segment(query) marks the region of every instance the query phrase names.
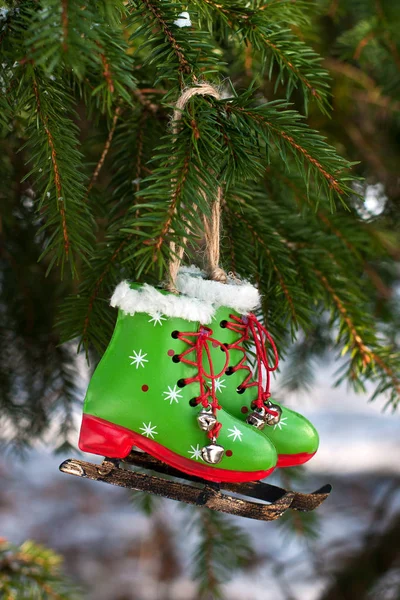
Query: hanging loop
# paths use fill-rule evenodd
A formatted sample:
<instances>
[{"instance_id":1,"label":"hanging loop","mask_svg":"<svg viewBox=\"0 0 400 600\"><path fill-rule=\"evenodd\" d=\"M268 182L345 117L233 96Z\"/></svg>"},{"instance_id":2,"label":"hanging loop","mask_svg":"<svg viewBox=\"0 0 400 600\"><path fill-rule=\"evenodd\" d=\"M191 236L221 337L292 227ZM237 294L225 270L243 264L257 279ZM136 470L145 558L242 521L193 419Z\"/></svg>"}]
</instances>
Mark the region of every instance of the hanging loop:
<instances>
[{"instance_id":1,"label":"hanging loop","mask_svg":"<svg viewBox=\"0 0 400 600\"><path fill-rule=\"evenodd\" d=\"M227 279L226 272L219 266L220 254L220 220L222 193L222 189L219 185L217 192L217 196L212 205L210 218L204 216L203 221L205 235L206 249L206 269L207 275L210 279L221 282L226 283ZM176 103L173 115L172 126L173 132L176 136L178 132L178 124L182 116L182 112L188 101L193 97L197 95L205 96L209 95L219 100L221 97L218 90L209 83L200 83L194 87L188 88L184 90ZM178 273L183 258L187 237L182 239L182 245L178 247L174 241L170 241L170 248L171 256L168 267L168 275L169 279L167 288L170 292L177 293L176 284ZM201 191L203 197L206 197L205 193Z\"/></svg>"}]
</instances>

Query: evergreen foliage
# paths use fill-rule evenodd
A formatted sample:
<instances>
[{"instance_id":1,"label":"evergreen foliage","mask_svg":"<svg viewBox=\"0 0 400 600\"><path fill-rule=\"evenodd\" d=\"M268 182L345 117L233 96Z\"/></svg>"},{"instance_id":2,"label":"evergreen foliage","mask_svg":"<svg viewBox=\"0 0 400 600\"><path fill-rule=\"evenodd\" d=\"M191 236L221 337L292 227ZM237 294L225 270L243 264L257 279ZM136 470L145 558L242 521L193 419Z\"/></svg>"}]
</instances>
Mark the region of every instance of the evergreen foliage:
<instances>
[{"instance_id":1,"label":"evergreen foliage","mask_svg":"<svg viewBox=\"0 0 400 600\"><path fill-rule=\"evenodd\" d=\"M0 539L0 596L6 600L30 600L34 598L40 600L77 600L81 597L77 590L65 579L60 570L62 559L52 551L30 541L25 542L19 546L13 546L3 539Z\"/></svg>"},{"instance_id":2,"label":"evergreen foliage","mask_svg":"<svg viewBox=\"0 0 400 600\"><path fill-rule=\"evenodd\" d=\"M230 518L223 514L207 510L197 509L195 513L192 525L199 535L199 542L195 553L192 558L192 563L194 567L194 577L199 583L199 598L203 599L210 598L217 600L224 597L221 590L221 584L230 579L232 572L250 566L255 557L246 533L235 525Z\"/></svg>"},{"instance_id":3,"label":"evergreen foliage","mask_svg":"<svg viewBox=\"0 0 400 600\"><path fill-rule=\"evenodd\" d=\"M338 380L345 380L357 390L372 389L373 398L383 394L391 408L398 405L400 356L395 332L400 319L396 302L399 200L400 6L391 0L249 0L193 0L183 3L166 0L87 0L12 0L0 3L0 303L2 351L0 357L0 435L22 448L45 434L57 414L63 423L57 443L68 440L78 383L71 345L58 346L60 341L76 343L96 359L106 349L116 316L107 304L113 288L122 278L159 283L171 254L170 241L181 243L189 228L188 261L198 261L202 238L202 215L207 213L221 183L224 189L223 211L222 266L258 284L264 299L262 317L278 344L280 356L287 359L283 383L289 390L312 385L314 367L332 348L338 357ZM171 127L172 108L183 89L206 80L219 87L222 100L197 96L188 103L176 128ZM207 531L224 528L216 516L205 513L198 561L208 558ZM379 210L371 212L363 200L374 189ZM191 23L181 27L176 23L181 11L189 11Z\"/></svg>"}]
</instances>

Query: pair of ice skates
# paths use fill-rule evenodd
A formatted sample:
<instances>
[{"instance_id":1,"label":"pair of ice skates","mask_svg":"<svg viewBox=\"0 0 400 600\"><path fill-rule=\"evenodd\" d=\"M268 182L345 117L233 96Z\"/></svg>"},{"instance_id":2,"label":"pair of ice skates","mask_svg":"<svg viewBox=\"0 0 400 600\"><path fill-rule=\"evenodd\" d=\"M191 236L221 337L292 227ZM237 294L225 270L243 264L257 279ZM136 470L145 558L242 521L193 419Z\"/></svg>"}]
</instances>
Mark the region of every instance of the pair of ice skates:
<instances>
[{"instance_id":1,"label":"pair of ice skates","mask_svg":"<svg viewBox=\"0 0 400 600\"><path fill-rule=\"evenodd\" d=\"M299 414L272 401L270 397L270 373L277 369L278 357L273 340L253 312L259 306L260 298L256 288L231 277L227 283L206 280L196 268L181 268L175 284L180 294L174 294L146 285L122 283L115 290L110 304L120 309L112 339L92 378L86 395L79 444L81 450L107 457L102 466L68 460L60 467L63 471L151 492L220 510L265 519L277 518L287 507L310 510L320 503L330 491L327 487L312 495L295 494L260 483L245 484L265 478L276 468L299 465L311 459L318 447L318 434L309 421ZM118 469L117 464L120 460L178 477L201 482L206 486L199 488ZM273 506L246 502L221 494L221 488L275 502ZM148 454L133 452L133 446Z\"/></svg>"}]
</instances>

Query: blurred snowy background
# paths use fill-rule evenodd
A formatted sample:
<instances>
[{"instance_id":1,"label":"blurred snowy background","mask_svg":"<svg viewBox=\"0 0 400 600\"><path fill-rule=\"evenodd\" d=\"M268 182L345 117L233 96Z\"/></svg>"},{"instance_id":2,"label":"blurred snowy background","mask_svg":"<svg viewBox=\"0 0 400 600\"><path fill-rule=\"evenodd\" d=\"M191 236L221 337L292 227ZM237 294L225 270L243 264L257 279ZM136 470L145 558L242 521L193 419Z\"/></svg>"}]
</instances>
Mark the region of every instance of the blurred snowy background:
<instances>
[{"instance_id":1,"label":"blurred snowy background","mask_svg":"<svg viewBox=\"0 0 400 600\"><path fill-rule=\"evenodd\" d=\"M321 447L315 458L304 468L303 479L295 484L296 490L311 491L328 482L334 486L331 497L315 514L310 526L319 533L317 537L302 536L303 521L297 520L296 535L284 522L263 523L237 518L232 519L250 534L257 553L254 563L235 575L223 588L227 599L234 600L357 600L365 597L369 599L398 600L400 596L400 428L399 415L382 411L383 402L369 403L367 397L354 395L345 388L331 389L332 373L328 368L319 371L317 384L310 395L293 395L286 398L286 405L298 409L315 424L320 433ZM193 511L173 501L163 501L156 513L147 518L133 503L129 492L107 485L66 476L58 471L58 466L66 456L54 456L49 447L37 446L24 463L11 456L0 458L0 535L17 544L29 538L60 551L65 558L65 571L84 587L86 600L191 600L197 598L196 585L188 568L196 537L191 527ZM369 573L378 582L367 597L362 590ZM358 588L357 570L362 571L364 583ZM268 481L281 483L274 474Z\"/></svg>"}]
</instances>

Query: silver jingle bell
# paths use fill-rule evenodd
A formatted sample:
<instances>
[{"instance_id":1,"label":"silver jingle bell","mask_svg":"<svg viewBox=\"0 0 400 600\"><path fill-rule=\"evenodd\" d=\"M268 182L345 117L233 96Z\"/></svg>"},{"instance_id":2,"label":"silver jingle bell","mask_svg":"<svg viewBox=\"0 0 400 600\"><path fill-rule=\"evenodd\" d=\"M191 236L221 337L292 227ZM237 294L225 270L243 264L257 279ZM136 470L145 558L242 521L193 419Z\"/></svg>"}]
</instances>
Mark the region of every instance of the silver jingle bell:
<instances>
[{"instance_id":1,"label":"silver jingle bell","mask_svg":"<svg viewBox=\"0 0 400 600\"><path fill-rule=\"evenodd\" d=\"M208 408L202 408L198 414L197 419L200 429L207 432L211 431L214 427L217 421L216 417L213 413L211 406L206 407Z\"/></svg>"},{"instance_id":2,"label":"silver jingle bell","mask_svg":"<svg viewBox=\"0 0 400 600\"><path fill-rule=\"evenodd\" d=\"M246 422L260 430L262 430L264 427L266 423L266 413L267 415L265 408L261 407L259 408L255 408L246 419Z\"/></svg>"},{"instance_id":3,"label":"silver jingle bell","mask_svg":"<svg viewBox=\"0 0 400 600\"><path fill-rule=\"evenodd\" d=\"M273 411L278 414L275 416L266 411L266 415L265 419L268 426L273 426L278 424L281 418L282 412L282 408L279 406L269 401L268 401L267 405L266 403L267 408L273 410Z\"/></svg>"},{"instance_id":4,"label":"silver jingle bell","mask_svg":"<svg viewBox=\"0 0 400 600\"><path fill-rule=\"evenodd\" d=\"M213 439L212 443L206 446L201 449L201 455L204 462L211 464L216 464L220 463L224 455L225 451L221 445L217 444L215 439Z\"/></svg>"}]
</instances>

